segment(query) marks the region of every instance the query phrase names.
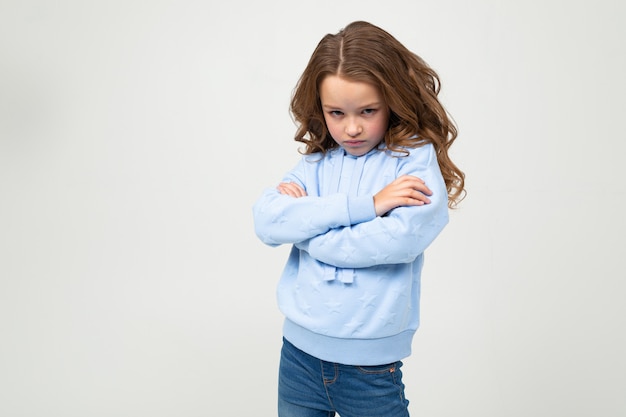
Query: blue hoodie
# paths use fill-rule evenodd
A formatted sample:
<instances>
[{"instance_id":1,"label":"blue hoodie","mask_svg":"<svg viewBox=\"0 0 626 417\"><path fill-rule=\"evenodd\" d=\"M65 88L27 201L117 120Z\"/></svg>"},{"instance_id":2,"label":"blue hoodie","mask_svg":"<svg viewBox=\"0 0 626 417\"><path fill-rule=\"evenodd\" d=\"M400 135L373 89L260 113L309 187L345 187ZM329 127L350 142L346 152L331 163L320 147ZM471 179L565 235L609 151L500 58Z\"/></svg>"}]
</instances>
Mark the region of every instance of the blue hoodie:
<instances>
[{"instance_id":1,"label":"blue hoodie","mask_svg":"<svg viewBox=\"0 0 626 417\"><path fill-rule=\"evenodd\" d=\"M265 190L253 207L256 235L267 245L293 244L277 288L278 305L285 318L283 336L296 347L322 360L350 365L380 365L400 360L410 355L412 338L419 325L420 282L424 251L448 223L447 191L437 162L435 149L430 143L418 148L407 149L409 156L388 152L381 146L360 157L349 155L341 147L322 154L307 155L283 178L283 182L293 181L305 189L307 196L299 198L282 195L273 187ZM396 178L404 174L420 177L432 191L431 203L421 206L399 207L382 216L376 216L372 197Z\"/></svg>"}]
</instances>

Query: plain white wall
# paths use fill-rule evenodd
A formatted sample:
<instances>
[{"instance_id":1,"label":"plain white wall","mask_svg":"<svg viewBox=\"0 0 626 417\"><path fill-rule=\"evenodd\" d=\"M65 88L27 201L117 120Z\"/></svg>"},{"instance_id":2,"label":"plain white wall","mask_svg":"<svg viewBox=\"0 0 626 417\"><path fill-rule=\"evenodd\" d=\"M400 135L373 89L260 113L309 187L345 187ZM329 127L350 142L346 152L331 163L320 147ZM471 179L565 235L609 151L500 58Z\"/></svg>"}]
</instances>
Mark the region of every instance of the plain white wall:
<instances>
[{"instance_id":1,"label":"plain white wall","mask_svg":"<svg viewBox=\"0 0 626 417\"><path fill-rule=\"evenodd\" d=\"M0 416L33 416L274 416L281 319L273 294L288 248L267 248L253 234L251 206L264 187L273 185L298 159L288 107L290 92L320 37L360 18L387 29L439 71L443 86L441 98L459 125L460 135L451 153L466 175L469 194L440 238L428 250L423 282L422 326L414 341L414 354L405 361L405 381L413 415L436 417L626 416L626 322L624 257L626 226L621 208L626 199L622 168L626 138L621 126L625 105L624 6L614 1L367 1L267 2L3 0L0 11Z\"/></svg>"}]
</instances>

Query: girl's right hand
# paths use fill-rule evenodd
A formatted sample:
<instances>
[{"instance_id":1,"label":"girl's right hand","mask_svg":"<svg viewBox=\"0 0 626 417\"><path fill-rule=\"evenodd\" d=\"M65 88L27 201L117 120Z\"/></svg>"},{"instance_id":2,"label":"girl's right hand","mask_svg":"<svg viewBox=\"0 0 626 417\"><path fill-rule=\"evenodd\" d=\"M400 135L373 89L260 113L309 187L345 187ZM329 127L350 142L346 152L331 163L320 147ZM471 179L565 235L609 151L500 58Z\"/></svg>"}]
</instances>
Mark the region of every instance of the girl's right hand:
<instances>
[{"instance_id":1,"label":"girl's right hand","mask_svg":"<svg viewBox=\"0 0 626 417\"><path fill-rule=\"evenodd\" d=\"M374 196L374 203L376 215L381 216L395 208L403 206L418 206L430 203L430 199L426 196L432 195L432 191L428 188L423 180L417 177L409 175L402 175L389 184Z\"/></svg>"},{"instance_id":2,"label":"girl's right hand","mask_svg":"<svg viewBox=\"0 0 626 417\"><path fill-rule=\"evenodd\" d=\"M283 195L288 195L292 197L297 198L307 196L306 191L300 186L296 183L292 182L282 182L277 186L277 190Z\"/></svg>"}]
</instances>

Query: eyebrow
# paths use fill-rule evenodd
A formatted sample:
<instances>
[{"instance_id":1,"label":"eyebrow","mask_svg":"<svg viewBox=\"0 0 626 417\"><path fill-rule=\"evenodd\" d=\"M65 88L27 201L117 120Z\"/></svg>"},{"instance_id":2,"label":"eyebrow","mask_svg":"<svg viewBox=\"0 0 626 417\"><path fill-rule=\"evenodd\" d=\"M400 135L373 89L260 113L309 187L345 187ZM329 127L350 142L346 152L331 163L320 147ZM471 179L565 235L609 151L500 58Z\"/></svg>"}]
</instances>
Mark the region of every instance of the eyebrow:
<instances>
[{"instance_id":1,"label":"eyebrow","mask_svg":"<svg viewBox=\"0 0 626 417\"><path fill-rule=\"evenodd\" d=\"M366 109L374 107L378 107L382 106L381 102L375 102L362 106L360 106L359 109ZM322 107L325 109L341 109L341 107L339 106L335 106L327 104L323 104Z\"/></svg>"}]
</instances>

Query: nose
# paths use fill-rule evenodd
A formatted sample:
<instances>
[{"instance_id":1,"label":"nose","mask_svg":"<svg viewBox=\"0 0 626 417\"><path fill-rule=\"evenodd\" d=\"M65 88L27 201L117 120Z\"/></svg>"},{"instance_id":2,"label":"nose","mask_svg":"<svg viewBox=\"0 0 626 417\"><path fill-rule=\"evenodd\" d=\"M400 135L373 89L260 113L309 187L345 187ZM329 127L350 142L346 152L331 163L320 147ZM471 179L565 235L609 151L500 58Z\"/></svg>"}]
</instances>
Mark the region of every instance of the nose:
<instances>
[{"instance_id":1,"label":"nose","mask_svg":"<svg viewBox=\"0 0 626 417\"><path fill-rule=\"evenodd\" d=\"M352 118L347 121L345 128L345 133L351 137L355 137L359 135L362 131L362 127L361 126L356 119Z\"/></svg>"}]
</instances>

